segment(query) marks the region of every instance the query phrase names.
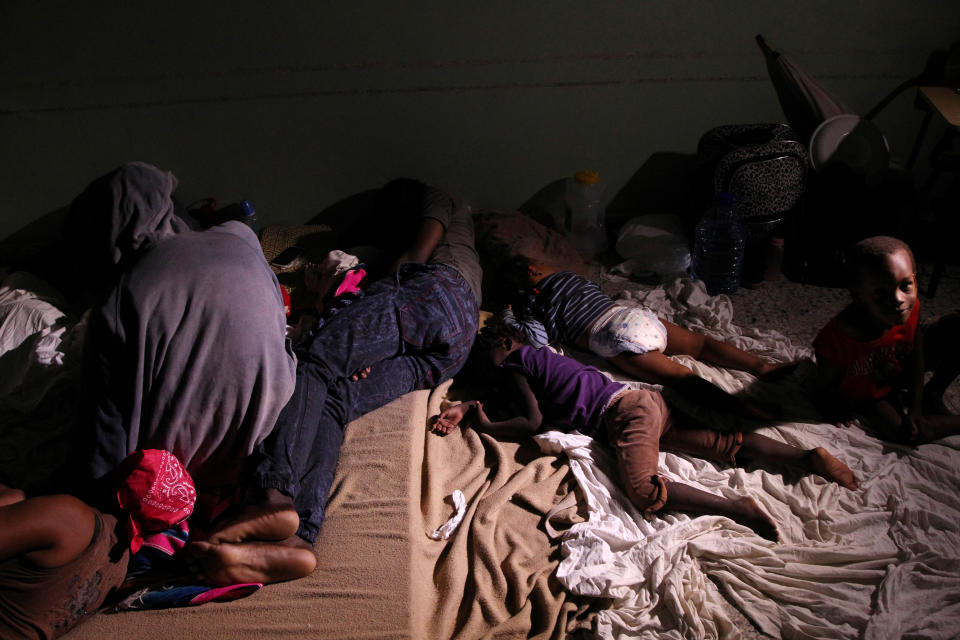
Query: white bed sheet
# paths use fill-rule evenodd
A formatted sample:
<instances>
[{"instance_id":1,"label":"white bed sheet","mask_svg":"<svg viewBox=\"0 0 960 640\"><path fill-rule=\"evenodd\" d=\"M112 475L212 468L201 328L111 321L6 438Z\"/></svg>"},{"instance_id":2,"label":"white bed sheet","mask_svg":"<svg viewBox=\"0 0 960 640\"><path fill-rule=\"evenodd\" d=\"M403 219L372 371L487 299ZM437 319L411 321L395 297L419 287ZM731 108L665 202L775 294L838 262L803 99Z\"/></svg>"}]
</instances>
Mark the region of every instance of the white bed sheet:
<instances>
[{"instance_id":1,"label":"white bed sheet","mask_svg":"<svg viewBox=\"0 0 960 640\"><path fill-rule=\"evenodd\" d=\"M849 491L818 476L755 468L729 468L686 456L660 453L663 475L730 498L748 493L777 521L781 542L772 543L724 517L666 514L648 523L630 504L617 483L615 463L605 449L583 435L551 432L538 436L543 450L566 453L588 503L589 519L564 533L558 578L574 593L612 598L614 606L598 615L596 631L603 638L736 638L740 633L723 607L723 597L738 606L764 633L781 638L954 638L960 628L960 436L912 449L883 443L854 423L842 427L822 422L808 400L815 368L808 361L778 386L761 384L747 374L714 368L687 360L702 376L733 392L749 386L755 396L780 404L792 419L759 432L806 449L822 445L850 466L860 479L860 490ZM727 296L708 297L700 284L681 278L668 287L625 292L623 299L647 306L665 318L779 361L811 356L809 347L794 345L779 332L744 329L732 325L732 306Z\"/></svg>"}]
</instances>

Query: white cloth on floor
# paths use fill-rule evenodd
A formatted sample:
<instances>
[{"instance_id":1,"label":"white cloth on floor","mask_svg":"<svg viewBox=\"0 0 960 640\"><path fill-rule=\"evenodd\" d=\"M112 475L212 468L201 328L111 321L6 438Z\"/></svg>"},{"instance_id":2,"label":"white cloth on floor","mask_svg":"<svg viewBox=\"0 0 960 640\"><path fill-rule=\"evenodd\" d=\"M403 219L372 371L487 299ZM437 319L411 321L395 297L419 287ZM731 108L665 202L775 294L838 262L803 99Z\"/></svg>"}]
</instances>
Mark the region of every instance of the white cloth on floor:
<instances>
[{"instance_id":1,"label":"white cloth on floor","mask_svg":"<svg viewBox=\"0 0 960 640\"><path fill-rule=\"evenodd\" d=\"M582 435L550 432L537 436L543 450L566 454L588 504L589 518L564 532L558 578L573 593L612 598L612 608L598 613L596 633L602 638L734 638L740 634L721 603L726 596L765 633L782 638L953 638L960 627L960 467L960 435L913 449L883 443L854 424L843 427L821 422L809 401L815 367L806 362L778 386L760 383L744 372L720 370L685 359L684 363L723 388L733 391L752 385L751 394L779 405L795 420L758 431L773 438L806 449L821 445L850 466L862 484L858 491L849 491L820 477L789 469L729 468L700 459L660 452L662 476L726 497L752 496L777 524L781 541L775 544L724 517L665 513L649 523L638 514L620 488L614 459L603 446ZM632 297L664 318L781 361L811 355L776 332L734 327L729 297L707 297L700 284L682 278L667 288Z\"/></svg>"}]
</instances>

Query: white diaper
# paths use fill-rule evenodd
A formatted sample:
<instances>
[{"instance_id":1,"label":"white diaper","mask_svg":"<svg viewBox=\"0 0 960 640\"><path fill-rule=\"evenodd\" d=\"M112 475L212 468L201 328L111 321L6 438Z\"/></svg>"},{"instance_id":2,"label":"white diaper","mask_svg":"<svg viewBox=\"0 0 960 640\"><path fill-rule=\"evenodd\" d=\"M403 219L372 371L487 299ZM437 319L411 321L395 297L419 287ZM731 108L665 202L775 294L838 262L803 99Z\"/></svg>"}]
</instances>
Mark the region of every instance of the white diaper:
<instances>
[{"instance_id":1,"label":"white diaper","mask_svg":"<svg viewBox=\"0 0 960 640\"><path fill-rule=\"evenodd\" d=\"M642 354L653 351L662 351L666 348L667 340L666 328L654 313L644 308L636 307L614 306L603 314L590 328L589 347L592 352L605 358L609 358L623 352Z\"/></svg>"}]
</instances>

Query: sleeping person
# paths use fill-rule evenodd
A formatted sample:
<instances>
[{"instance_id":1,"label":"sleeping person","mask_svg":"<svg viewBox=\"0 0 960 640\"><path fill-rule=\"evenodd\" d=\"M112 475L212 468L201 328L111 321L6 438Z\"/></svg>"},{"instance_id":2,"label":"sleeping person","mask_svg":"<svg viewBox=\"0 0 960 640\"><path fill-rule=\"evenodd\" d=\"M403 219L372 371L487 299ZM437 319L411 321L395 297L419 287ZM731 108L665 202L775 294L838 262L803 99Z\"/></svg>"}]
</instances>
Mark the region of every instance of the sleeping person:
<instances>
[{"instance_id":1,"label":"sleeping person","mask_svg":"<svg viewBox=\"0 0 960 640\"><path fill-rule=\"evenodd\" d=\"M468 424L495 437L530 436L547 427L568 431L576 430L609 444L615 452L625 490L633 505L649 520L662 510L725 516L771 540L779 539L775 523L750 496L730 498L709 493L684 483L665 479L658 473L659 451L671 451L731 464L747 458L777 467L794 466L808 474L819 475L852 491L860 485L848 467L820 446L807 451L749 431L721 431L697 424L672 410L659 392L648 389L631 389L606 377L601 371L546 348L538 350L526 344L519 330L505 324L488 321L477 339L471 360L485 380L501 378L516 400L518 411L504 420L490 420L481 402L474 400L447 408L435 419L434 430L444 435Z\"/></svg>"},{"instance_id":2,"label":"sleeping person","mask_svg":"<svg viewBox=\"0 0 960 640\"><path fill-rule=\"evenodd\" d=\"M518 255L501 267L500 286L510 298L521 298L520 308L505 310L505 319L520 328L527 343L539 349L549 343L573 346L595 353L637 380L671 387L708 407L732 414L761 419L775 419L771 408L749 399L740 399L728 393L668 356L684 355L718 366L746 371L763 380L772 381L791 372L797 364L770 362L727 343L662 320L646 308L619 305L603 292L597 284L577 274Z\"/></svg>"},{"instance_id":3,"label":"sleeping person","mask_svg":"<svg viewBox=\"0 0 960 640\"><path fill-rule=\"evenodd\" d=\"M84 296L92 304L85 341L83 369L84 401L79 415L78 439L87 478L101 479L135 448L168 449L182 462L202 492L214 493L239 481L242 463L270 432L295 383L295 359L285 334L286 325L279 283L266 262L255 234L240 221L230 221L204 231L193 231L175 214L171 194L177 182L172 174L145 163L131 162L92 182L73 202L65 227L75 249L78 280L84 284Z\"/></svg>"},{"instance_id":4,"label":"sleeping person","mask_svg":"<svg viewBox=\"0 0 960 640\"><path fill-rule=\"evenodd\" d=\"M307 340L297 346L297 373L294 394L278 418L274 431L258 449L255 468L248 484L245 503L223 519L205 543L195 543L189 548L199 572L215 583L269 582L300 577L287 569L291 549L311 549L320 531L346 424L410 391L434 387L455 375L467 359L478 325L482 273L474 243L473 222L469 208L448 193L415 180L403 179L389 183L381 189L379 214L370 227L378 229L381 250L387 251L394 272L375 281L348 304L322 317ZM284 540L267 540L250 532L292 506L301 514L298 531Z\"/></svg>"}]
</instances>

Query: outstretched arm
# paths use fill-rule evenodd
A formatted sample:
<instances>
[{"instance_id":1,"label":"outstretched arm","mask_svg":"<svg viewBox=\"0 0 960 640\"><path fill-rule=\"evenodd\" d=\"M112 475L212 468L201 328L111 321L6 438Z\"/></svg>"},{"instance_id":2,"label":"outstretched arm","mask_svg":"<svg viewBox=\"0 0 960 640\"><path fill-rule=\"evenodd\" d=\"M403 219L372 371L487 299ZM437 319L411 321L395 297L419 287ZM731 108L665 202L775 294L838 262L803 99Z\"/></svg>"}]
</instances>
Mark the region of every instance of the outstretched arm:
<instances>
[{"instance_id":1,"label":"outstretched arm","mask_svg":"<svg viewBox=\"0 0 960 640\"><path fill-rule=\"evenodd\" d=\"M66 495L53 495L36 497L0 507L0 562L20 555L38 567L51 568L64 565L76 558L90 543L95 529L95 516L92 508L76 498Z\"/></svg>"},{"instance_id":2,"label":"outstretched arm","mask_svg":"<svg viewBox=\"0 0 960 640\"><path fill-rule=\"evenodd\" d=\"M413 244L405 249L396 259L393 266L394 273L398 268L400 264L406 262L425 263L429 258L444 235L445 229L441 222L433 218L421 218Z\"/></svg>"},{"instance_id":3,"label":"outstretched arm","mask_svg":"<svg viewBox=\"0 0 960 640\"><path fill-rule=\"evenodd\" d=\"M482 403L476 400L468 401L444 410L436 419L433 428L439 433L448 434L469 417L476 429L498 436L531 435L539 430L542 423L542 416L539 406L526 378L518 372L510 371L511 380L514 384L514 389L522 408L521 414L502 421L491 421L484 411Z\"/></svg>"}]
</instances>

